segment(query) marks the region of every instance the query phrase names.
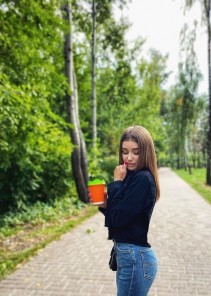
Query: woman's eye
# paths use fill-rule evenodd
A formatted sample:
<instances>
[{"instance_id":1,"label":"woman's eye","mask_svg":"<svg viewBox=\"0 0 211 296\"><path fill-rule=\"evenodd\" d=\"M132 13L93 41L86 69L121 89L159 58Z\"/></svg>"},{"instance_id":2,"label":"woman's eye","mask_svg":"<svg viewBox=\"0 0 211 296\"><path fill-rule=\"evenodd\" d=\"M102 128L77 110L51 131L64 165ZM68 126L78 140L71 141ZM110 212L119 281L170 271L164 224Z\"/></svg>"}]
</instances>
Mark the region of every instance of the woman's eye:
<instances>
[{"instance_id":1,"label":"woman's eye","mask_svg":"<svg viewBox=\"0 0 211 296\"><path fill-rule=\"evenodd\" d=\"M122 151L123 154L128 154L128 152L126 151Z\"/></svg>"},{"instance_id":2,"label":"woman's eye","mask_svg":"<svg viewBox=\"0 0 211 296\"><path fill-rule=\"evenodd\" d=\"M139 152L134 152L135 155L139 155Z\"/></svg>"}]
</instances>

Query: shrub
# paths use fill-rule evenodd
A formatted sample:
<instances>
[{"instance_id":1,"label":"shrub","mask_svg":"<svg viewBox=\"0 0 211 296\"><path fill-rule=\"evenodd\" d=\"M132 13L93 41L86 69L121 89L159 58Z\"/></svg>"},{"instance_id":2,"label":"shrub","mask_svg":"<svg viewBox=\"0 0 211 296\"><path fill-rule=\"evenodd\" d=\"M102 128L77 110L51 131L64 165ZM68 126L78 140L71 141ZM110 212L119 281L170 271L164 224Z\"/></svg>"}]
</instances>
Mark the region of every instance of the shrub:
<instances>
[{"instance_id":1,"label":"shrub","mask_svg":"<svg viewBox=\"0 0 211 296\"><path fill-rule=\"evenodd\" d=\"M45 98L41 99L34 96L32 89L27 90L22 87L18 87L10 84L5 76L0 76L0 123L1 127L0 140L0 210L3 213L11 208L24 208L27 204L36 202L38 200L46 201L66 194L70 187L71 171L70 163L71 143L68 135L66 125L61 118L52 113Z\"/></svg>"}]
</instances>

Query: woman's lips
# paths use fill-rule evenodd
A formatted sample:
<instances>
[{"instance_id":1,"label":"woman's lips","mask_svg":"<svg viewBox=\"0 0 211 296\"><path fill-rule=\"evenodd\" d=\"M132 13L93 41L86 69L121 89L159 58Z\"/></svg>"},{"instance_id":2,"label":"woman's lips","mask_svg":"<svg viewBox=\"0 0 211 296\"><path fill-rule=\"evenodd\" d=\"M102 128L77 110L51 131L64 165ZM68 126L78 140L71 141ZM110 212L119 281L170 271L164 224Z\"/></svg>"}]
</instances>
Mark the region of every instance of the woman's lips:
<instances>
[{"instance_id":1,"label":"woman's lips","mask_svg":"<svg viewBox=\"0 0 211 296\"><path fill-rule=\"evenodd\" d=\"M128 167L132 167L136 165L132 163L129 163L125 161L124 164Z\"/></svg>"}]
</instances>

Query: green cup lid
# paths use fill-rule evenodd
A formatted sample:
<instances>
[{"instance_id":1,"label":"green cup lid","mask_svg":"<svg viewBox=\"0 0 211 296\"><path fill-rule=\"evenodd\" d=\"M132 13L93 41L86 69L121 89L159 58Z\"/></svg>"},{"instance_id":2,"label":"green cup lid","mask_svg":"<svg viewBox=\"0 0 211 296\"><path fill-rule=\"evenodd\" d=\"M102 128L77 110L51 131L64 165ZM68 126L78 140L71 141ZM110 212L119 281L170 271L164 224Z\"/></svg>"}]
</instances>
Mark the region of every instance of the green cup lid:
<instances>
[{"instance_id":1,"label":"green cup lid","mask_svg":"<svg viewBox=\"0 0 211 296\"><path fill-rule=\"evenodd\" d=\"M105 180L100 178L94 178L88 181L88 186L95 185L100 185L105 184Z\"/></svg>"}]
</instances>

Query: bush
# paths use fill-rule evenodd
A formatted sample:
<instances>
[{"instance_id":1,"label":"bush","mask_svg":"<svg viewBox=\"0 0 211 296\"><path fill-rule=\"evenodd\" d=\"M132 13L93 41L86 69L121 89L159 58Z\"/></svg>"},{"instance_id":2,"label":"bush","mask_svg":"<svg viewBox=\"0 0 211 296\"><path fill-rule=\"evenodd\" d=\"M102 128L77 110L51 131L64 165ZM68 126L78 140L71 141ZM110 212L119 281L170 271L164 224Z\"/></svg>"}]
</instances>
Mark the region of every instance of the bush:
<instances>
[{"instance_id":1,"label":"bush","mask_svg":"<svg viewBox=\"0 0 211 296\"><path fill-rule=\"evenodd\" d=\"M5 77L0 77L0 123L1 127L0 142L0 212L2 213L12 208L23 208L30 203L34 203L38 200L47 201L66 194L71 186L71 170L70 161L71 145L69 137L65 132L66 126L61 118L52 113L45 98L42 101L42 106L38 105L38 98L33 96L33 90L27 90L10 84Z\"/></svg>"},{"instance_id":2,"label":"bush","mask_svg":"<svg viewBox=\"0 0 211 296\"><path fill-rule=\"evenodd\" d=\"M118 164L118 158L113 156L111 156L104 158L100 163L100 168L102 171L105 178L107 182L109 182L113 181L113 173L114 169Z\"/></svg>"}]
</instances>

